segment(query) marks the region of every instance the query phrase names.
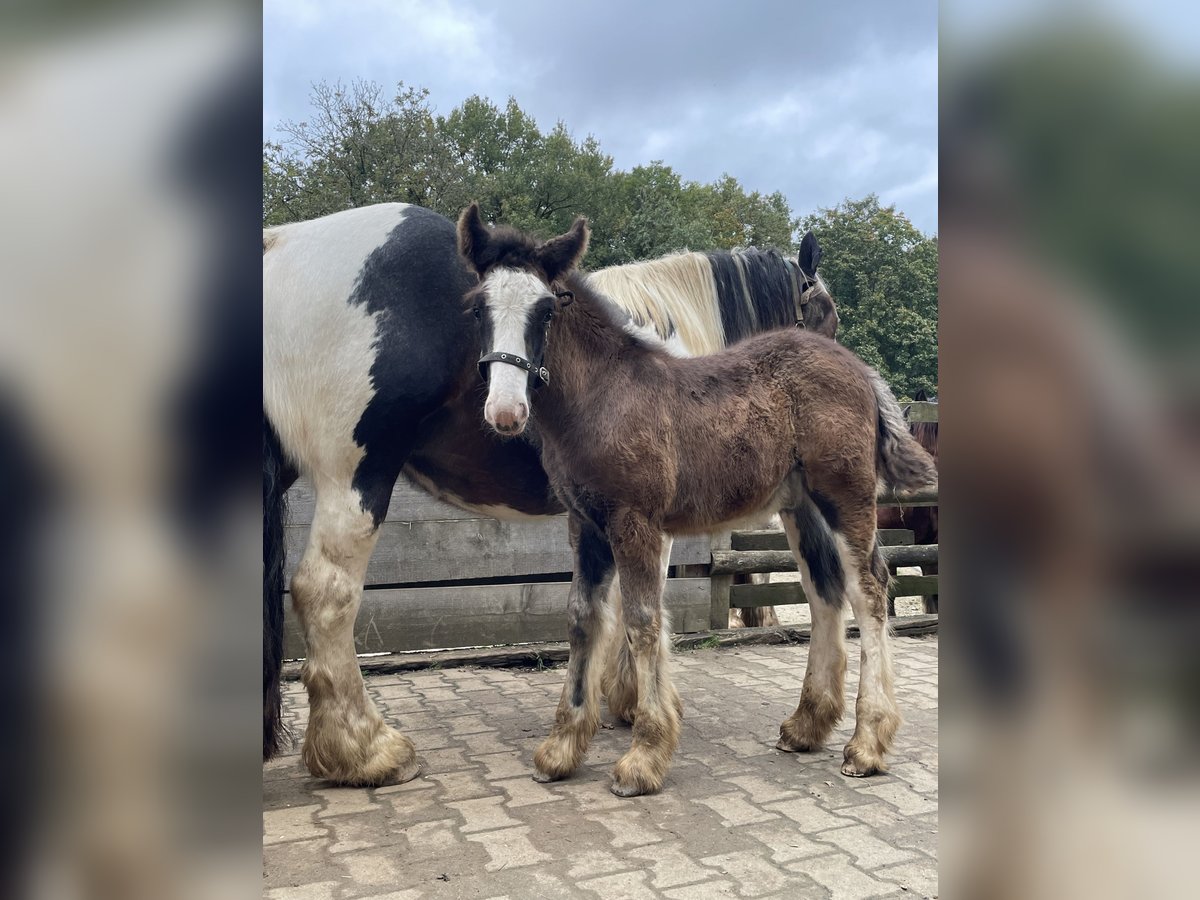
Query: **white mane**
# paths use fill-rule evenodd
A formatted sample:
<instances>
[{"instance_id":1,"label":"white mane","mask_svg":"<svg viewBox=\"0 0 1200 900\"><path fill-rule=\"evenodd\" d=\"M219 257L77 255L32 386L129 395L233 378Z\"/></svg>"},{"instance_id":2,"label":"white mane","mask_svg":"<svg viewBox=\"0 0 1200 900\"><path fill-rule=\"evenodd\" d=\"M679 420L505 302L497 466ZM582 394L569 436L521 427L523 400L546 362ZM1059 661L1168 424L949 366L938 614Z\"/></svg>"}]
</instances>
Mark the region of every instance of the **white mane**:
<instances>
[{"instance_id":1,"label":"white mane","mask_svg":"<svg viewBox=\"0 0 1200 900\"><path fill-rule=\"evenodd\" d=\"M590 274L588 280L590 285L628 312L636 322L649 323L633 333L643 337L649 332L676 355L701 355L715 352L725 347L725 337L722 325L717 290L711 267L704 254L684 251L659 259L606 268ZM673 340L677 350L670 348Z\"/></svg>"}]
</instances>

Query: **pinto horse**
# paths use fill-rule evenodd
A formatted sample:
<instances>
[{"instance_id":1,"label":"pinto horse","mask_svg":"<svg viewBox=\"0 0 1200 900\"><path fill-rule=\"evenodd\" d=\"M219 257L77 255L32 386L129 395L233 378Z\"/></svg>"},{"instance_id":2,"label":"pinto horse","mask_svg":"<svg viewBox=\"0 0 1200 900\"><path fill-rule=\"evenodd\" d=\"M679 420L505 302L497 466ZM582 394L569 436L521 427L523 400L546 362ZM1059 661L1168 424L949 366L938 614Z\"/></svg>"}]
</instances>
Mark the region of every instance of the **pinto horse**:
<instances>
[{"instance_id":1,"label":"pinto horse","mask_svg":"<svg viewBox=\"0 0 1200 900\"><path fill-rule=\"evenodd\" d=\"M900 407L881 377L849 351L825 337L794 328L768 331L708 357L680 358L631 332L618 308L574 271L586 251L590 231L582 217L562 236L539 244L514 229L486 227L474 203L460 216L459 248L481 279L468 296L487 374L486 420L499 435L519 436L531 422L550 485L567 509L576 570L568 601L570 655L567 676L551 733L534 754L537 781L566 778L577 768L599 723L599 695L610 583L619 576L623 633L615 637L625 663L617 670L616 694L632 707L632 747L615 765L611 790L622 797L659 791L680 737L681 705L669 674L669 651L662 602L668 535L710 532L767 512L779 512L798 566L814 592L812 646L798 709L780 727L779 749L805 752L821 746L842 714L845 662L842 606L848 598L861 631L861 667L855 733L844 749L843 774L862 777L881 771L898 723L887 638L887 569L876 541L876 482L910 490L936 482L934 462L909 434Z\"/></svg>"},{"instance_id":2,"label":"pinto horse","mask_svg":"<svg viewBox=\"0 0 1200 900\"><path fill-rule=\"evenodd\" d=\"M352 638L366 567L397 478L405 476L441 499L498 517L542 516L564 512L531 445L524 440L501 440L483 424L478 335L463 327L462 298L478 281L457 253L454 223L431 211L406 204L380 204L264 231L263 397L264 403L264 760L277 752L281 738L280 685L283 626L285 492L301 473L311 478L317 497L307 548L291 585L293 605L306 638L307 658L302 675L311 703L302 756L311 773L337 783L364 785L406 780L418 771L412 742L385 723L364 689ZM688 253L600 271L589 276L628 309L630 330L652 334L690 353L708 352L764 329L796 324L829 335L837 328L836 307L816 272L821 249L809 233L796 260L774 252Z\"/></svg>"}]
</instances>

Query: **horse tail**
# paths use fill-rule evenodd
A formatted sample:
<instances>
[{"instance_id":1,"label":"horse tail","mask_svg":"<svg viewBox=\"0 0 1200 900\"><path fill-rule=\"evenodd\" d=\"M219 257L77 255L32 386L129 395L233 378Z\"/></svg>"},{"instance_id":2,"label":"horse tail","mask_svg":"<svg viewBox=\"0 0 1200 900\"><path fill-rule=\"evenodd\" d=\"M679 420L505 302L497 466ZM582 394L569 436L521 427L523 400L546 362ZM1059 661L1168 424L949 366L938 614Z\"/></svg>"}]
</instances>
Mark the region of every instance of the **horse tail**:
<instances>
[{"instance_id":1,"label":"horse tail","mask_svg":"<svg viewBox=\"0 0 1200 900\"><path fill-rule=\"evenodd\" d=\"M892 489L912 490L937 485L938 475L933 459L911 434L900 407L889 388L877 371L869 369L869 377L877 403L877 445L876 464L879 477Z\"/></svg>"},{"instance_id":2,"label":"horse tail","mask_svg":"<svg viewBox=\"0 0 1200 900\"><path fill-rule=\"evenodd\" d=\"M286 513L285 493L289 483L280 442L264 414L263 425L263 562L264 566L263 601L263 760L268 760L275 755L285 734L281 714L281 675L283 651L285 558L284 521Z\"/></svg>"}]
</instances>

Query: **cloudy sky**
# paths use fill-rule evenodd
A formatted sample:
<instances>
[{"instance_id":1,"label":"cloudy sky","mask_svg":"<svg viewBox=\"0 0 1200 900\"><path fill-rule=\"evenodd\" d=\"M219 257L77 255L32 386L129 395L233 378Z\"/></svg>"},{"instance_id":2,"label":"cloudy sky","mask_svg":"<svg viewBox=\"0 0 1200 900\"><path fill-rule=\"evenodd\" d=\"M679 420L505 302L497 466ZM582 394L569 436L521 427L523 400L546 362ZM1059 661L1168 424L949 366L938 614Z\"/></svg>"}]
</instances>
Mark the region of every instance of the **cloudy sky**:
<instances>
[{"instance_id":1,"label":"cloudy sky","mask_svg":"<svg viewBox=\"0 0 1200 900\"><path fill-rule=\"evenodd\" d=\"M272 135L280 121L306 119L312 82L365 78L392 88L398 81L428 88L436 111L445 114L474 93L502 105L510 95L547 130L561 118L577 139L593 133L620 169L660 159L689 179L708 182L728 172L752 190L783 192L798 215L872 192L901 209L926 234L937 231L937 5L935 0L841 0L835 3L789 0L734 3L703 0L612 0L602 3L460 0L266 0L264 7L264 135Z\"/></svg>"}]
</instances>

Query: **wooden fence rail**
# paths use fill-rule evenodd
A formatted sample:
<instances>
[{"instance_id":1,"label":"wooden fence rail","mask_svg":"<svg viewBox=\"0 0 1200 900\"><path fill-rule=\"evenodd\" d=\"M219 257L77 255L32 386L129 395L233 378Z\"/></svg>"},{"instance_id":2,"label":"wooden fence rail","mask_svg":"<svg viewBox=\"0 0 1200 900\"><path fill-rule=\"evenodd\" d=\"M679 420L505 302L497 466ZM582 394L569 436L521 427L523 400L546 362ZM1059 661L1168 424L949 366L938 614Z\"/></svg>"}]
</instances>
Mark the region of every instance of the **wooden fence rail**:
<instances>
[{"instance_id":1,"label":"wooden fence rail","mask_svg":"<svg viewBox=\"0 0 1200 900\"><path fill-rule=\"evenodd\" d=\"M768 550L739 551L734 550L713 550L712 554L711 575L770 573L796 570L795 560L790 551ZM938 559L938 545L913 545L881 547L879 551L889 566L911 566L936 563Z\"/></svg>"}]
</instances>

